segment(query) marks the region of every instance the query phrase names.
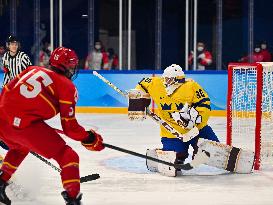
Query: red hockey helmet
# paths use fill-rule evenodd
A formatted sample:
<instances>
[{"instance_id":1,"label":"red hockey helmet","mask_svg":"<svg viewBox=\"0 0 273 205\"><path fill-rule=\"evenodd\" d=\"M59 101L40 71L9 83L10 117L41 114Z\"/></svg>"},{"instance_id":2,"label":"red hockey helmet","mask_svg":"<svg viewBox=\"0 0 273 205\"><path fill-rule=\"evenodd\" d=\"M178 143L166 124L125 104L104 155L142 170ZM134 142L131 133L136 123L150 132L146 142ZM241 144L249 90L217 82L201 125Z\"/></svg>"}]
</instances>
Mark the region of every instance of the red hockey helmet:
<instances>
[{"instance_id":1,"label":"red hockey helmet","mask_svg":"<svg viewBox=\"0 0 273 205\"><path fill-rule=\"evenodd\" d=\"M74 50L67 48L63 47L59 47L55 49L50 56L49 63L57 72L62 73L67 77L70 79L75 78L75 74L77 74L78 57Z\"/></svg>"}]
</instances>

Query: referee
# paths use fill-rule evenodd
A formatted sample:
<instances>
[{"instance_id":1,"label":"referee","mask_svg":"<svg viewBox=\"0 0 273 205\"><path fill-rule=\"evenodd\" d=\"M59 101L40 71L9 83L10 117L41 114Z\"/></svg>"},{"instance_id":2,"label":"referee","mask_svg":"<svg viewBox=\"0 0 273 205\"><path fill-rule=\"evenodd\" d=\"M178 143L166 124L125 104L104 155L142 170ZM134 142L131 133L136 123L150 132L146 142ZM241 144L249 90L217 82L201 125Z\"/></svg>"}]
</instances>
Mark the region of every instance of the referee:
<instances>
[{"instance_id":1,"label":"referee","mask_svg":"<svg viewBox=\"0 0 273 205\"><path fill-rule=\"evenodd\" d=\"M20 50L20 43L16 37L11 35L7 38L6 46L8 50L4 55L3 58L4 72L3 87L9 82L13 79L29 66L32 65L30 59L27 54L21 51Z\"/></svg>"}]
</instances>

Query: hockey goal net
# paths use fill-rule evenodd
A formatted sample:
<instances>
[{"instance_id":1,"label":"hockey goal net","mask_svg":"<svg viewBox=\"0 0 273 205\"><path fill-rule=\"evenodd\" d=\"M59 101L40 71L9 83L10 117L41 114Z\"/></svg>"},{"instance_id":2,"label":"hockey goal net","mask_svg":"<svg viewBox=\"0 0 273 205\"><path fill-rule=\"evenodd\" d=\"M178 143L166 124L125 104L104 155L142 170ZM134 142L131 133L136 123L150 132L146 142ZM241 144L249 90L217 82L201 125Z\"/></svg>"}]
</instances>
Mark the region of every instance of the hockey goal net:
<instances>
[{"instance_id":1,"label":"hockey goal net","mask_svg":"<svg viewBox=\"0 0 273 205\"><path fill-rule=\"evenodd\" d=\"M257 170L267 168L273 166L273 62L267 62L265 63L255 63L249 64L243 63L229 64L228 69L228 86L227 109L227 144L251 150L255 152L255 158L254 169Z\"/></svg>"}]
</instances>

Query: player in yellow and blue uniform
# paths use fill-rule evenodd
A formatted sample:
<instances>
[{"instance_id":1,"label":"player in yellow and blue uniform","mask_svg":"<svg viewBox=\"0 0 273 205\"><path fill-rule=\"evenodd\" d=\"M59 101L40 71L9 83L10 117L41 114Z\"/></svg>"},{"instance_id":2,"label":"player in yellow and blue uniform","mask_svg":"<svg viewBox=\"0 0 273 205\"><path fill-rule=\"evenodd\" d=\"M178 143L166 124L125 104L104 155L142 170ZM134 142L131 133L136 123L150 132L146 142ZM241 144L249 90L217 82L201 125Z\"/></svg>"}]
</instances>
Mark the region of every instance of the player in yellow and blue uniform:
<instances>
[{"instance_id":1,"label":"player in yellow and blue uniform","mask_svg":"<svg viewBox=\"0 0 273 205\"><path fill-rule=\"evenodd\" d=\"M165 69L163 75L160 77L145 78L136 85L136 89L141 90L150 95L150 96L154 101L158 108L158 113L160 117L182 134L186 133L196 125L199 130L199 135L193 139L187 142L183 142L161 126L160 131L161 141L163 146L162 151L176 151L178 163L183 163L188 156L189 144L193 147L195 152L197 152L197 142L199 137L210 140L220 142L211 127L207 123L210 116L211 107L210 106L210 99L208 95L198 83L192 80L186 80L185 75L180 66L173 64Z\"/></svg>"}]
</instances>

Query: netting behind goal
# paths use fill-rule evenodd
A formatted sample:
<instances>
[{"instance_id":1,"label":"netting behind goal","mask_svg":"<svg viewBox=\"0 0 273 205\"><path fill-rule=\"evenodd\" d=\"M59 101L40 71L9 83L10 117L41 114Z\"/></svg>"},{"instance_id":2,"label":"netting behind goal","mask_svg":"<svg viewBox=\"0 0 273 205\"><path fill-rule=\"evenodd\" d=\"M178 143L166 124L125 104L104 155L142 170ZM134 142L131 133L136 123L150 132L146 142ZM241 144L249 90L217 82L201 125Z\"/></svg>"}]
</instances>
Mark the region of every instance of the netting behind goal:
<instances>
[{"instance_id":1,"label":"netting behind goal","mask_svg":"<svg viewBox=\"0 0 273 205\"><path fill-rule=\"evenodd\" d=\"M228 70L228 86L227 119L227 144L255 151L255 162L254 167L256 170L261 168L263 169L273 165L273 88L273 62L266 62L268 63L263 63L245 64L247 63L230 64Z\"/></svg>"}]
</instances>

